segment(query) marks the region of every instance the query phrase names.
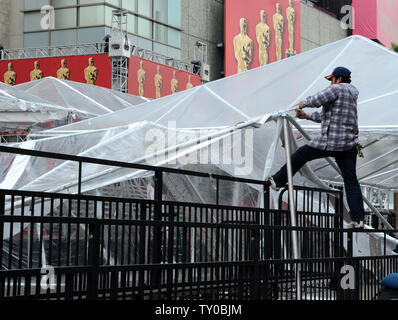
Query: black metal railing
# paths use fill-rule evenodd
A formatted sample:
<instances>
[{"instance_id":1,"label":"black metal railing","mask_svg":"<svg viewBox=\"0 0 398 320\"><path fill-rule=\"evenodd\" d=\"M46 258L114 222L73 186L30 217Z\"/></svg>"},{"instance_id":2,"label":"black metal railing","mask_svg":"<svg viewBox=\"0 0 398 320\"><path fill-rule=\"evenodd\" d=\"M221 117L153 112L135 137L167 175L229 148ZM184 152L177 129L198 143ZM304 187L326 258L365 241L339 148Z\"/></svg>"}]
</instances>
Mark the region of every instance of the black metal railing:
<instances>
[{"instance_id":1,"label":"black metal railing","mask_svg":"<svg viewBox=\"0 0 398 320\"><path fill-rule=\"evenodd\" d=\"M0 299L264 299L287 300L297 299L297 278L294 271L300 270L301 299L374 299L380 287L380 280L387 274L398 271L398 257L387 252L387 240L391 230L343 230L342 192L295 186L296 207L298 226L291 228L288 201L281 191L278 205L272 205L268 186L262 181L172 169L18 149L0 146L0 152L4 152L74 161L79 163L78 194L67 194L0 189ZM82 167L86 163L91 163L154 171L154 198L150 200L83 195L81 191ZM215 204L209 204L164 200L163 178L168 174L189 175L215 180ZM261 185L265 204L260 208L219 204L219 184L220 180ZM360 233L378 236L381 251L378 256L352 257ZM342 288L341 283L345 265L354 269L354 288ZM297 231L300 249L300 259L292 259L291 233Z\"/></svg>"}]
</instances>

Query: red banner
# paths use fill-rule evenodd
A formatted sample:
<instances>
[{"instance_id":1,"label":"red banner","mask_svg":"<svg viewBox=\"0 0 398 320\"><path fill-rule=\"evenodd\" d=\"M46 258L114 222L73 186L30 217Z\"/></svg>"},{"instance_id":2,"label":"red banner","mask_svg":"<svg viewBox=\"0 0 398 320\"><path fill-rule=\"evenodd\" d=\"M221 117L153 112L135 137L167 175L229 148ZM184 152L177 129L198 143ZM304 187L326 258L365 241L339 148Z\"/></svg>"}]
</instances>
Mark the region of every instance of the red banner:
<instances>
[{"instance_id":1,"label":"red banner","mask_svg":"<svg viewBox=\"0 0 398 320\"><path fill-rule=\"evenodd\" d=\"M89 81L93 82L97 85L102 87L111 88L111 82L112 64L107 54L102 54L98 55L93 55L58 57L41 58L31 59L22 59L16 60L0 61L0 81L5 82L8 78L12 83L15 72L16 79L15 84L19 84L31 81L31 77L36 78L53 76L51 77L57 77L57 75L67 77L69 72L69 80L78 82L87 83L86 76L90 79ZM89 58L93 58L93 62L91 68L87 69L89 66ZM13 71L8 71L9 63L13 64ZM61 61L66 60L66 64L62 69ZM35 68L35 62L38 61L39 65L36 64L36 71Z\"/></svg>"},{"instance_id":2,"label":"red banner","mask_svg":"<svg viewBox=\"0 0 398 320\"><path fill-rule=\"evenodd\" d=\"M361 0L353 0L352 4L354 9L354 27L353 34L364 36L370 39L377 39L384 45L390 49L392 42L398 43L398 2L390 0L369 0L365 1Z\"/></svg>"},{"instance_id":3,"label":"red banner","mask_svg":"<svg viewBox=\"0 0 398 320\"><path fill-rule=\"evenodd\" d=\"M154 99L172 94L172 93L182 91L202 84L200 76L183 71L134 56L131 56L129 64L128 93L135 95Z\"/></svg>"},{"instance_id":4,"label":"red banner","mask_svg":"<svg viewBox=\"0 0 398 320\"><path fill-rule=\"evenodd\" d=\"M282 59L300 52L301 48L300 36L301 30L300 11L300 0L266 0L258 1L236 0L225 0L225 75L228 76L264 65Z\"/></svg>"}]
</instances>

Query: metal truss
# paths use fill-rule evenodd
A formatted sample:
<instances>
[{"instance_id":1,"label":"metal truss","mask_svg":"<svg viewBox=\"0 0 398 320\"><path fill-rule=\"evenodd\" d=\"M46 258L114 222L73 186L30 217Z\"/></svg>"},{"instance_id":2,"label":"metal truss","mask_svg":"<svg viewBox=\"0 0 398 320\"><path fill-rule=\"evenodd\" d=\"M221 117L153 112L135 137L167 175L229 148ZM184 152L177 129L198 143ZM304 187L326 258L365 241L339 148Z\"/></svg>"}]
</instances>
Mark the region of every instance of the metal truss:
<instances>
[{"instance_id":1,"label":"metal truss","mask_svg":"<svg viewBox=\"0 0 398 320\"><path fill-rule=\"evenodd\" d=\"M0 144L17 143L27 141L27 135L25 134L3 134L1 135L0 136Z\"/></svg>"},{"instance_id":2,"label":"metal truss","mask_svg":"<svg viewBox=\"0 0 398 320\"><path fill-rule=\"evenodd\" d=\"M106 43L98 43L77 45L50 47L29 48L9 49L3 49L0 53L0 60L15 60L19 59L42 58L53 57L72 56L96 54L105 54ZM200 75L200 67L194 68L193 64L174 59L137 46L133 45L132 51L132 55L158 63L166 65L179 70L195 74Z\"/></svg>"},{"instance_id":3,"label":"metal truss","mask_svg":"<svg viewBox=\"0 0 398 320\"><path fill-rule=\"evenodd\" d=\"M101 54L105 53L105 43L95 43L91 44L73 45L68 46L48 47L31 48L13 49L3 49L0 55L0 60L13 60L18 59L41 58L53 57L70 56L86 55L95 54Z\"/></svg>"},{"instance_id":4,"label":"metal truss","mask_svg":"<svg viewBox=\"0 0 398 320\"><path fill-rule=\"evenodd\" d=\"M156 53L152 51L148 50L135 46L133 46L132 53L132 55L148 60L158 63L166 65L171 67L177 69L191 73L198 74L199 76L200 72L200 67L199 70L194 70L194 65L189 63L188 63Z\"/></svg>"}]
</instances>

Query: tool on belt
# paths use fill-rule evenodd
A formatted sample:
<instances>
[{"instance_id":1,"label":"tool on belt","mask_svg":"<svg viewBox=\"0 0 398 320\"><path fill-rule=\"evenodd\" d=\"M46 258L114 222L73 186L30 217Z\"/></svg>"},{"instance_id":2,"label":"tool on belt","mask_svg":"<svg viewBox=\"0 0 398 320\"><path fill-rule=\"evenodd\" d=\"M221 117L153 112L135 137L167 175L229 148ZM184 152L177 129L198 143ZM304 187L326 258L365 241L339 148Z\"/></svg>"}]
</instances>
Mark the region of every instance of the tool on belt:
<instances>
[{"instance_id":1,"label":"tool on belt","mask_svg":"<svg viewBox=\"0 0 398 320\"><path fill-rule=\"evenodd\" d=\"M357 152L359 157L364 158L364 155L362 151L363 147L361 144L358 144L357 147Z\"/></svg>"}]
</instances>

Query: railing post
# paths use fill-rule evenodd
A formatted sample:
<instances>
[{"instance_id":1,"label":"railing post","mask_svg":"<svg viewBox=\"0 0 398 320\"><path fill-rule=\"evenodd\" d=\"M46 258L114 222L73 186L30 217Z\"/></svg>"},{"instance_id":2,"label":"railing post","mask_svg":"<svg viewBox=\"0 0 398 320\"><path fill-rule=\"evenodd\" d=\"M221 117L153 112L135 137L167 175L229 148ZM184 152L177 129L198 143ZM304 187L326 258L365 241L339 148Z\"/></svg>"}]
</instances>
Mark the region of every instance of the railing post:
<instances>
[{"instance_id":1,"label":"railing post","mask_svg":"<svg viewBox=\"0 0 398 320\"><path fill-rule=\"evenodd\" d=\"M3 244L4 224L4 220L1 219L4 218L5 212L5 195L2 193L0 193L0 274L3 269L3 262L2 264L3 258ZM0 299L4 297L4 280L5 279L0 276Z\"/></svg>"},{"instance_id":2,"label":"railing post","mask_svg":"<svg viewBox=\"0 0 398 320\"><path fill-rule=\"evenodd\" d=\"M294 199L293 180L293 176L291 160L290 144L288 130L288 122L285 114L283 118L283 123L284 137L286 157L287 174L288 178L289 204L291 223L292 228L297 226L296 219L295 204ZM295 263L296 288L296 296L297 300L301 300L301 284L300 269L300 265ZM297 230L292 230L293 259L300 259L299 245L298 242Z\"/></svg>"},{"instance_id":3,"label":"railing post","mask_svg":"<svg viewBox=\"0 0 398 320\"><path fill-rule=\"evenodd\" d=\"M88 272L87 279L87 299L94 300L98 299L98 282L100 258L100 223L98 219L96 219L96 222L89 224L89 233L88 256L88 262L92 270Z\"/></svg>"},{"instance_id":4,"label":"railing post","mask_svg":"<svg viewBox=\"0 0 398 320\"><path fill-rule=\"evenodd\" d=\"M260 294L260 299L272 300L272 287L270 282L271 274L271 269L270 264L264 264L263 267L264 269L261 277L263 280L263 284L262 291ZM263 260L273 259L274 244L276 239L273 238L273 229L264 229L263 231L264 237L263 241L264 245L264 255ZM270 188L267 184L263 184L263 199L264 221L264 226L268 227L272 225L271 223L270 202ZM259 240L261 242L261 236Z\"/></svg>"},{"instance_id":5,"label":"railing post","mask_svg":"<svg viewBox=\"0 0 398 320\"><path fill-rule=\"evenodd\" d=\"M154 221L161 221L162 217L162 198L163 176L163 172L159 170L155 170L155 182L154 199L155 203L154 208ZM152 258L152 264L159 264L161 261L161 226L155 225L153 231L153 235ZM154 285L158 285L160 281L161 270L154 270L151 274L151 283Z\"/></svg>"},{"instance_id":6,"label":"railing post","mask_svg":"<svg viewBox=\"0 0 398 320\"><path fill-rule=\"evenodd\" d=\"M3 242L4 224L4 220L1 219L4 218L5 212L5 195L2 193L0 193L0 272L3 268L2 258L3 256ZM2 281L0 284L1 287L2 283Z\"/></svg>"},{"instance_id":7,"label":"railing post","mask_svg":"<svg viewBox=\"0 0 398 320\"><path fill-rule=\"evenodd\" d=\"M79 161L78 177L78 192L79 196L81 194L81 190L82 176L82 161Z\"/></svg>"}]
</instances>

